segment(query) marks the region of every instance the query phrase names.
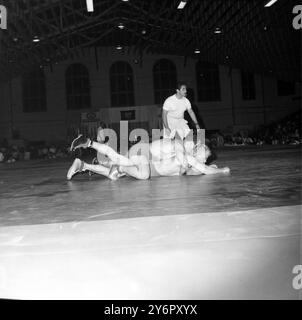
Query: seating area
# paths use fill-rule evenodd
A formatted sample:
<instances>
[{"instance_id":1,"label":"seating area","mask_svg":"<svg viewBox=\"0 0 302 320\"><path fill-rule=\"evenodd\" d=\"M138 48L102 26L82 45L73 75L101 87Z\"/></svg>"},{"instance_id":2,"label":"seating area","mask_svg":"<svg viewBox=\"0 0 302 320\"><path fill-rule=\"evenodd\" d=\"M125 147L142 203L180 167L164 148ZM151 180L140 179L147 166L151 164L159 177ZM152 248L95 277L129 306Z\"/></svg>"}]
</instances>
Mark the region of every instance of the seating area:
<instances>
[{"instance_id":1,"label":"seating area","mask_svg":"<svg viewBox=\"0 0 302 320\"><path fill-rule=\"evenodd\" d=\"M68 143L63 141L61 142L47 143L43 141L31 142L25 142L22 140L18 143L14 143L13 140L10 144L5 138L0 143L0 162L13 163L17 161L23 160L38 159L47 159L64 158L68 156Z\"/></svg>"},{"instance_id":2,"label":"seating area","mask_svg":"<svg viewBox=\"0 0 302 320\"><path fill-rule=\"evenodd\" d=\"M271 124L267 126L260 126L253 131L245 130L241 130L234 134L225 134L220 132L216 132L208 135L206 134L207 143L213 147L231 146L229 147L237 146L258 145L256 146L269 145L298 145L302 143L301 132L301 115L300 111L299 111L292 114L277 122Z\"/></svg>"}]
</instances>

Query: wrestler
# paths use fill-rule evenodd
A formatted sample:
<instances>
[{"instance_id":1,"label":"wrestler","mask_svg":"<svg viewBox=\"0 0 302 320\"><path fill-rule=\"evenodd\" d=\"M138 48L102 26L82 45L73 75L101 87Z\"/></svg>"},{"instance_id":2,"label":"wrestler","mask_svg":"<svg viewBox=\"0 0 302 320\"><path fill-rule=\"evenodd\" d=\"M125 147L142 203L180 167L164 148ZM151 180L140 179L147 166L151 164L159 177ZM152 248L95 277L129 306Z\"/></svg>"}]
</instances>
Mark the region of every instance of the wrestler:
<instances>
[{"instance_id":1,"label":"wrestler","mask_svg":"<svg viewBox=\"0 0 302 320\"><path fill-rule=\"evenodd\" d=\"M176 93L166 99L163 105L162 117L164 130L164 138L174 139L176 132L181 139L183 139L189 134L190 130L186 120L184 118L184 112L187 111L195 125L197 130L200 129L195 113L192 109L190 101L186 98L187 92L187 87L185 83L180 82L177 86Z\"/></svg>"},{"instance_id":2,"label":"wrestler","mask_svg":"<svg viewBox=\"0 0 302 320\"><path fill-rule=\"evenodd\" d=\"M131 147L128 153L127 157L119 154L106 144L101 144L79 135L72 143L70 148L72 151L78 148L92 148L109 158L111 162L111 167L105 166L101 164L89 164L79 159L75 159L67 174L67 179L70 180L76 172L91 171L103 175L113 180L117 180L121 176L125 174L134 178L144 180L156 176L169 176L186 174L191 175L205 174L228 173L230 172L229 168L217 168L217 166L209 166L205 165L206 159L210 155L210 151L205 145L199 144L195 144L191 142L183 144L176 140L164 139L155 141L151 143L139 143Z\"/></svg>"}]
</instances>

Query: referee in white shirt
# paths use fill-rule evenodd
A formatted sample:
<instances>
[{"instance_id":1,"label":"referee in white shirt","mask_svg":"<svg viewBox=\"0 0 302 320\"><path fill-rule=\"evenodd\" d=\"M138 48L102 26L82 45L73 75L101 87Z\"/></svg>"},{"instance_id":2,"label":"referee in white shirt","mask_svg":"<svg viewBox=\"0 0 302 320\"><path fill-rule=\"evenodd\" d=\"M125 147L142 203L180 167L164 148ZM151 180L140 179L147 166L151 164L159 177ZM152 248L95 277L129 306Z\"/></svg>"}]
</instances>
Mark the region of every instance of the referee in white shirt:
<instances>
[{"instance_id":1,"label":"referee in white shirt","mask_svg":"<svg viewBox=\"0 0 302 320\"><path fill-rule=\"evenodd\" d=\"M187 92L187 87L185 83L181 82L177 85L176 93L166 99L163 106L163 110L162 114L164 131L164 138L174 139L176 132L182 140L189 134L190 130L186 120L184 118L184 112L187 111L195 125L197 130L200 129L195 113L192 109L190 101L186 98Z\"/></svg>"}]
</instances>

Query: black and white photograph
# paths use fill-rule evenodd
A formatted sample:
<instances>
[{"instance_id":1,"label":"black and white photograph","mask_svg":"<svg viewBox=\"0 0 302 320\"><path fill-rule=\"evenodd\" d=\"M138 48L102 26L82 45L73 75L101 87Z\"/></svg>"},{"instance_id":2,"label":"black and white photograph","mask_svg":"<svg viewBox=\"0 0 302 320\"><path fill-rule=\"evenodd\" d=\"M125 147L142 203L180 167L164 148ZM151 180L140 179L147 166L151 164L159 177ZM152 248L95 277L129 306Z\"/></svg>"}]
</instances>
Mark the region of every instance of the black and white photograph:
<instances>
[{"instance_id":1,"label":"black and white photograph","mask_svg":"<svg viewBox=\"0 0 302 320\"><path fill-rule=\"evenodd\" d=\"M213 300L302 300L301 123L301 70L302 2L293 0L0 0L0 300L97 300L106 302L99 310L100 316L161 317L183 315L201 317L202 310L197 301ZM145 302L145 308L135 305L135 301Z\"/></svg>"}]
</instances>

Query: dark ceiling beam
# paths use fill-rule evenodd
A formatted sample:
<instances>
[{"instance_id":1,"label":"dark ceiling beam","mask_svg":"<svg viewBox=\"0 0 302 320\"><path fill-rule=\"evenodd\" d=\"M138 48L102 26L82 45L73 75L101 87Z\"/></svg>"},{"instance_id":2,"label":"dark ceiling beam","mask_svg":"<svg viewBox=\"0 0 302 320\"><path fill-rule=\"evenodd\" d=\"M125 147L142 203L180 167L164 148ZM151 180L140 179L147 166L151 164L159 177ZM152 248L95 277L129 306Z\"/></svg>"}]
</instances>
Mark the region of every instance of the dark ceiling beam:
<instances>
[{"instance_id":1,"label":"dark ceiling beam","mask_svg":"<svg viewBox=\"0 0 302 320\"><path fill-rule=\"evenodd\" d=\"M8 5L9 17L9 30L2 35L1 43L0 62L7 68L19 70L30 64L45 63L45 58L58 59L79 56L87 46L113 46L116 40L122 41L129 51L138 52L167 53L204 59L222 64L227 63L238 68L243 68L255 71L272 69L281 76L301 79L299 72L301 53L301 38L292 29L291 21L287 21L285 12L291 13L292 8L288 1L279 1L271 8L264 8L262 0L189 0L184 10L176 10L178 0L132 0L126 3L119 0L94 0L94 13L88 13L85 4L85 0L10 1L2 0L1 4ZM35 33L40 33L41 39L40 43L33 43L32 38ZM125 29L121 31L117 28L117 24L122 19L125 24ZM216 26L221 27L223 33L215 36L213 32ZM196 46L203 52L199 55L193 54ZM15 60L14 66L7 66L8 60ZM268 31L263 30L264 24L268 24ZM146 35L141 33L142 29L147 29ZM225 55L229 55L230 59L225 62ZM64 9L60 15L60 8ZM12 40L18 37L17 41Z\"/></svg>"},{"instance_id":2,"label":"dark ceiling beam","mask_svg":"<svg viewBox=\"0 0 302 320\"><path fill-rule=\"evenodd\" d=\"M116 2L108 8L97 15L94 16L89 19L86 19L80 22L75 25L62 25L62 27L56 32L48 32L50 33L44 35L43 38L45 39L53 37L53 38L57 37L61 37L64 35L68 36L72 33L76 33L84 29L88 26L91 27L95 24L99 24L101 19L105 17L111 12L113 13L115 8L118 7L119 4L120 3ZM64 9L64 1L63 4L62 2Z\"/></svg>"},{"instance_id":3,"label":"dark ceiling beam","mask_svg":"<svg viewBox=\"0 0 302 320\"><path fill-rule=\"evenodd\" d=\"M161 48L161 50L165 50L166 52L170 51L169 52L179 53L180 52L182 48L174 46L174 47L169 49L167 46L167 44L163 41L152 38L147 40L150 42L150 48L154 48L147 51L145 53L152 52L150 51L159 53L156 48ZM134 33L139 37L143 37L140 33L135 30L130 28L130 31Z\"/></svg>"},{"instance_id":4,"label":"dark ceiling beam","mask_svg":"<svg viewBox=\"0 0 302 320\"><path fill-rule=\"evenodd\" d=\"M42 24L39 22L42 20L37 18L36 12L33 10L34 9L30 7L28 8L31 19L32 27L32 33L31 35L32 37L36 35L40 38L42 37L45 32L43 29ZM43 58L48 56L49 53L45 45L46 44L36 43L36 46L34 43L33 47L37 57L41 59L37 59L39 63L43 63ZM47 26L47 31L49 31L49 26Z\"/></svg>"},{"instance_id":5,"label":"dark ceiling beam","mask_svg":"<svg viewBox=\"0 0 302 320\"><path fill-rule=\"evenodd\" d=\"M161 26L162 28L158 35L157 39L161 41L166 42L171 48L171 43L168 43L168 39L170 40L171 36L171 32L165 32L166 27L168 27L169 28L172 24L174 27L174 35L178 33L181 29L182 31L182 26L186 25L186 22L185 24L181 21L179 20L179 16L181 16L180 10L177 9L177 5L173 2L168 2L168 7L169 5L168 11L166 17L166 19L161 20Z\"/></svg>"},{"instance_id":6,"label":"dark ceiling beam","mask_svg":"<svg viewBox=\"0 0 302 320\"><path fill-rule=\"evenodd\" d=\"M10 23L11 23L6 39L13 41L12 39L16 38L16 41L8 43L6 47L9 53L9 55L18 57L14 61L15 68L19 68L19 66L24 69L28 66L29 62L34 60L34 63L40 63L40 54L32 50L36 46L32 41L32 28L30 27L33 19L30 20L30 23L28 23L28 16L21 14L19 9L15 9L10 16ZM26 17L26 23L20 23L24 20L20 20L20 16L24 18ZM13 35L9 32L13 29L14 33ZM43 33L45 31L40 29L40 33ZM24 45L26 41L30 45Z\"/></svg>"},{"instance_id":7,"label":"dark ceiling beam","mask_svg":"<svg viewBox=\"0 0 302 320\"><path fill-rule=\"evenodd\" d=\"M187 51L188 50L194 50L197 45L201 51L213 37L214 33L214 29L218 26L217 21L215 14L220 11L221 3L215 1L205 8L205 4L201 3L202 9L201 7L201 12L203 12L203 19L201 19L200 23L197 28L193 28L193 37L183 44ZM192 44L192 40L197 42L193 43Z\"/></svg>"},{"instance_id":8,"label":"dark ceiling beam","mask_svg":"<svg viewBox=\"0 0 302 320\"><path fill-rule=\"evenodd\" d=\"M64 23L64 17L66 20L66 24L65 22L66 30L65 45L67 53L67 54L71 59L75 59L75 55L80 58L81 54L75 47L72 51L71 49L74 45L72 43L73 40L75 35L79 34L79 26L76 20L73 6L73 2L70 0L68 1L71 2L71 7L67 6L68 3L65 1L61 4L60 9L60 14L62 18L61 19L62 23ZM72 16L73 14L73 19L72 23L69 23L67 16L67 12L71 11ZM71 26L75 26L75 32L73 35L73 30L72 30Z\"/></svg>"},{"instance_id":9,"label":"dark ceiling beam","mask_svg":"<svg viewBox=\"0 0 302 320\"><path fill-rule=\"evenodd\" d=\"M131 2L131 7L135 9L137 13L137 16L133 19L137 21L137 18L140 17L140 21L144 21L147 27L148 25L147 35L143 37L139 37L141 38L136 46L138 50L143 51L145 50L148 44L154 36L158 31L158 29L157 29L155 33L154 34L153 28L154 26L154 28L159 28L158 24L160 20L160 15L163 13L167 0L163 0L160 5L159 7L157 2L153 2L149 3L149 10L144 9L137 6L132 3ZM154 23L150 23L150 19L153 19ZM156 15L154 14L157 10L158 14Z\"/></svg>"},{"instance_id":10,"label":"dark ceiling beam","mask_svg":"<svg viewBox=\"0 0 302 320\"><path fill-rule=\"evenodd\" d=\"M53 41L57 44L59 44L59 47L64 50L64 49L68 51L70 50L72 46L71 47L70 42L68 45L68 39L71 39L71 37L77 34L81 34L82 35L77 29L64 26L64 33L56 36L53 36L43 37L43 40L39 42L39 45L43 45L44 42ZM89 25L82 25L82 31L93 28L98 26L99 27L109 22L116 21L116 17L111 19L98 21L97 23ZM89 41L83 41L84 45L84 46L91 43L96 42L98 38L90 37L85 37L83 33L83 37ZM59 42L63 40L64 46ZM77 45L73 47L82 47ZM111 28L109 33L112 32Z\"/></svg>"},{"instance_id":11,"label":"dark ceiling beam","mask_svg":"<svg viewBox=\"0 0 302 320\"><path fill-rule=\"evenodd\" d=\"M85 38L90 40L85 42L84 41L83 45L76 45L74 46L67 42L63 47L59 40L56 36L50 37L44 37L43 42L40 42L36 45L32 43L32 37L27 41L29 41L24 51L28 53L27 56L31 58L35 57L35 63L40 63L43 61L40 58L39 54L41 55L39 48L47 46L52 43L54 50L52 51L56 52L56 47L59 48L59 55L66 56L65 52L67 51L71 57L73 52L77 49L90 44L96 40L92 38L89 38L83 34L84 39ZM71 29L68 25L62 31L62 29L56 32L56 35L58 35L58 32L64 32L64 36L69 39L71 35ZM28 24L26 24L27 30L26 34L31 34L32 30L28 28ZM100 17L104 15L104 12L99 15L92 20L96 20ZM115 6L108 9L106 13L111 10L113 10ZM46 53L44 49L42 54L44 57ZM85 27L85 24L81 24L81 27ZM59 23L58 26L63 27ZM31 48L35 48L35 50L29 49ZM53 32L48 33L53 35ZM78 29L76 29L76 30L78 34ZM37 16L34 14L35 18ZM74 33L75 28L73 28ZM41 32L41 29L38 30ZM31 11L27 11L28 13ZM53 8L52 11L53 13Z\"/></svg>"},{"instance_id":12,"label":"dark ceiling beam","mask_svg":"<svg viewBox=\"0 0 302 320\"><path fill-rule=\"evenodd\" d=\"M51 14L55 23L56 23L56 29L57 27L56 33L58 33L62 34L63 32L63 17L62 19L63 13L63 7L61 2L60 5L56 7L52 6L51 5L50 12ZM59 45L57 40L53 38L49 38L49 41L52 45L52 55L56 57L57 57L58 53L63 56L64 54L64 50L65 50L64 46ZM56 13L55 9L57 9L57 13ZM58 12L59 16L57 15Z\"/></svg>"},{"instance_id":13,"label":"dark ceiling beam","mask_svg":"<svg viewBox=\"0 0 302 320\"><path fill-rule=\"evenodd\" d=\"M166 0L161 2L160 1L161 6L159 7L154 5L159 3L158 2L151 2L153 5L152 10L149 12L145 10L142 10L139 17L142 19L146 19L146 24L150 27L154 27L149 32L147 39L143 45L143 48L147 53L150 46L147 41L155 37L160 41L159 37L163 35L162 30L169 29L174 32L180 28L187 31L189 35L192 31L189 26L188 28L186 23L179 23L170 18L164 15L171 13L172 8L171 7L171 1ZM140 10L136 4L131 5L138 10ZM177 10L175 5L172 10Z\"/></svg>"},{"instance_id":14,"label":"dark ceiling beam","mask_svg":"<svg viewBox=\"0 0 302 320\"><path fill-rule=\"evenodd\" d=\"M212 20L214 21L209 25L209 20L204 23L209 27L206 31L207 34L201 33L199 36L198 42L201 50L208 53L209 60L212 56L211 50L214 44L220 48L224 47L224 48L228 47L229 43L228 43L227 39L231 38L235 36L234 33L231 37L226 28L227 23L232 23L231 21L227 22L229 16L239 15L242 8L240 3L238 6L233 6L228 2L224 2L219 8L215 8L214 10L218 9L217 10L217 18ZM215 34L214 31L216 27L221 28L222 32L221 34ZM239 47L239 40L241 39L236 39ZM244 48L241 48L240 51L244 51ZM230 54L227 52L225 52L225 55ZM207 18L211 20L211 16ZM229 51L233 51L230 48Z\"/></svg>"},{"instance_id":15,"label":"dark ceiling beam","mask_svg":"<svg viewBox=\"0 0 302 320\"><path fill-rule=\"evenodd\" d=\"M221 26L222 30L222 34L215 35L212 30L211 35L207 40L203 42L201 46L204 51L208 52L209 56L212 56L214 48L216 48L216 53L218 48L225 50L224 55L232 55L232 61L235 62L236 61L241 63L245 65L247 64L251 48L246 44L250 41L244 41L244 38L253 38L250 33L247 27L248 23L253 19L250 13L252 10L252 1L239 4L237 8L231 7L231 15L233 17L235 13L237 18L232 20L233 24L227 21L223 22L223 16L219 17L219 21L222 21ZM234 57L234 52L238 52L241 54ZM224 14L224 18L228 16ZM244 33L239 31L244 30ZM230 8L226 9L230 11ZM237 12L239 8L240 12ZM231 26L229 28L226 26ZM217 40L219 42L217 45Z\"/></svg>"},{"instance_id":16,"label":"dark ceiling beam","mask_svg":"<svg viewBox=\"0 0 302 320\"><path fill-rule=\"evenodd\" d=\"M270 33L264 30L264 27L267 23L264 18L263 13L263 7L256 3L254 3L254 7L247 7L247 10L243 13L240 14L246 18L239 20L233 27L233 31L231 28L224 30L229 36L229 42L228 43L229 51L234 52L238 52L240 48L243 48L245 59L241 65L238 64L239 67L244 68L248 64L250 70L255 71L256 64L260 70L264 66L269 62L264 62L271 58L269 52L271 48L268 48L269 42L263 41L261 40ZM238 32L238 30L244 30L244 32ZM212 43L212 47L214 46Z\"/></svg>"},{"instance_id":17,"label":"dark ceiling beam","mask_svg":"<svg viewBox=\"0 0 302 320\"><path fill-rule=\"evenodd\" d=\"M135 43L135 45L133 45L128 47L128 52L129 54L131 50L134 53L132 54L137 54L137 52L140 56L142 53L141 41L142 41L141 37L138 37L137 34L141 32L147 28L143 26L145 24L137 23L137 19L133 24L136 31L137 32L132 32L132 35L130 39L130 44L134 44ZM142 1L140 3L139 9L138 11L140 12L145 11L144 7L145 3L146 2ZM126 13L122 15L124 16L123 20L128 23L130 22L131 23L126 17L127 17L127 13ZM148 12L151 13L151 5L149 5L149 9ZM135 41L135 39L136 40L136 44Z\"/></svg>"}]
</instances>

